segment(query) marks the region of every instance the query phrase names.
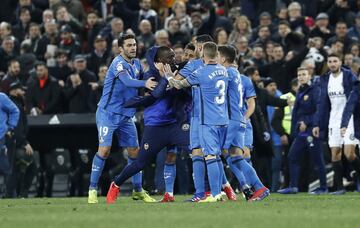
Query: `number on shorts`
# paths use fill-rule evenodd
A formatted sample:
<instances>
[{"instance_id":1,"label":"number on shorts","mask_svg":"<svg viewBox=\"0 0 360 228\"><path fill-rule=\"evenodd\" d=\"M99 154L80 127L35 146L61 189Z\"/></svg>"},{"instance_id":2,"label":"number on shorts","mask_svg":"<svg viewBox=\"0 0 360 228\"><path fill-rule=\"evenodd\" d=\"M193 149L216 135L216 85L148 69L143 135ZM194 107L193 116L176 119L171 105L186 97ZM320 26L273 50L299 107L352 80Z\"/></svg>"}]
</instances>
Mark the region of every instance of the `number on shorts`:
<instances>
[{"instance_id":1,"label":"number on shorts","mask_svg":"<svg viewBox=\"0 0 360 228\"><path fill-rule=\"evenodd\" d=\"M99 132L99 136L101 137L102 136L106 136L108 133L108 127L104 126L105 127L101 126L100 125Z\"/></svg>"},{"instance_id":2,"label":"number on shorts","mask_svg":"<svg viewBox=\"0 0 360 228\"><path fill-rule=\"evenodd\" d=\"M222 105L225 101L225 89L226 91L225 81L221 80L220 80L216 82L216 86L215 87L219 89L219 95L215 97L215 102L220 105L221 103Z\"/></svg>"}]
</instances>

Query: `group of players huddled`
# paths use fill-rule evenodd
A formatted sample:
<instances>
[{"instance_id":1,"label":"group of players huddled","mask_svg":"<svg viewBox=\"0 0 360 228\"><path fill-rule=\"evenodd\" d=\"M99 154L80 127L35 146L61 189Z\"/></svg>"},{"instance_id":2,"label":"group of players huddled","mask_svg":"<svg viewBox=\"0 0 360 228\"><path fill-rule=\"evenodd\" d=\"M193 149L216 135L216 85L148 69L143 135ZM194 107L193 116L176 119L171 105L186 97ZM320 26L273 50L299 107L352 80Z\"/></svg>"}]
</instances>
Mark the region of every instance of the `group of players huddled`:
<instances>
[{"instance_id":1,"label":"group of players huddled","mask_svg":"<svg viewBox=\"0 0 360 228\"><path fill-rule=\"evenodd\" d=\"M137 44L134 35L124 34L118 41L121 54L113 60L106 75L103 92L96 114L99 143L99 149L93 160L89 190L88 203L98 203L97 194L97 184L112 145L113 134L116 134L119 146L126 148L128 153L128 164L111 184L107 196L107 203L115 203L120 191L120 187L128 178L132 177L133 190L132 199L148 202L157 202L142 187L142 170L162 149L167 148L167 155L164 169L165 193L160 202L174 202L173 190L176 174L176 151L190 148L193 165L193 178L196 192L188 202L215 202L222 201L222 190L229 200L236 200L236 195L226 178L223 162L220 156L224 158L240 185L241 190L247 201L259 201L270 195L270 191L260 181L250 161L250 151L252 147L253 135L250 117L254 111L256 94L251 79L239 73L236 63L236 49L229 45L217 46L208 35L197 36L194 42L195 52L192 58L182 64L175 64L175 53L171 48L164 46L155 46L147 50L146 58L149 68L145 73L137 56ZM133 118L138 107L144 107L144 122L145 126L140 146ZM318 94L302 93L304 102L294 107L313 105L309 96L315 99ZM297 73L305 88L311 78L301 67ZM301 136L308 121L301 118L304 124L298 128ZM318 145L317 141L304 137L312 148L314 143ZM144 96L138 96L140 87L146 89ZM319 134L319 128L315 128L313 134Z\"/></svg>"}]
</instances>

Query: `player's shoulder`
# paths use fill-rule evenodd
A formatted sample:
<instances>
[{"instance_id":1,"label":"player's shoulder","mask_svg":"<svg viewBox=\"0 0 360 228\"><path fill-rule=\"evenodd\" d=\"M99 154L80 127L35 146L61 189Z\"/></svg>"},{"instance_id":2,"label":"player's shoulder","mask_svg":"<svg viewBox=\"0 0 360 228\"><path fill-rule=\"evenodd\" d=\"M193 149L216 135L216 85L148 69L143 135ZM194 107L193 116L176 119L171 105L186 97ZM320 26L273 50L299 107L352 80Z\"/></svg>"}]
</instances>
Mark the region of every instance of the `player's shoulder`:
<instances>
[{"instance_id":1,"label":"player's shoulder","mask_svg":"<svg viewBox=\"0 0 360 228\"><path fill-rule=\"evenodd\" d=\"M123 59L121 55L117 55L119 56L115 57L110 66L110 69L118 71L121 71L125 69L129 68L129 64Z\"/></svg>"}]
</instances>

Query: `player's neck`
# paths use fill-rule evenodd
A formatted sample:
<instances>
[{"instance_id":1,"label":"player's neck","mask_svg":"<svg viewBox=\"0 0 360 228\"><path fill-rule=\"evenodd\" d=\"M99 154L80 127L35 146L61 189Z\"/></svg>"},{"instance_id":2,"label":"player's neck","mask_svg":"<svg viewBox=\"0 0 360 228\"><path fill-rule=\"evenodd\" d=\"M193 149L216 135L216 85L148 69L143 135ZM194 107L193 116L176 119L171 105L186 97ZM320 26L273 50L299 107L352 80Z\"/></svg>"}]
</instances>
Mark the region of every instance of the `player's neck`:
<instances>
[{"instance_id":1,"label":"player's neck","mask_svg":"<svg viewBox=\"0 0 360 228\"><path fill-rule=\"evenodd\" d=\"M122 57L126 62L131 63L131 60L133 60L129 58L125 55L121 54Z\"/></svg>"},{"instance_id":2,"label":"player's neck","mask_svg":"<svg viewBox=\"0 0 360 228\"><path fill-rule=\"evenodd\" d=\"M341 72L341 69L337 70L339 71L333 72L332 73L333 77L335 77L335 78L339 76Z\"/></svg>"}]
</instances>

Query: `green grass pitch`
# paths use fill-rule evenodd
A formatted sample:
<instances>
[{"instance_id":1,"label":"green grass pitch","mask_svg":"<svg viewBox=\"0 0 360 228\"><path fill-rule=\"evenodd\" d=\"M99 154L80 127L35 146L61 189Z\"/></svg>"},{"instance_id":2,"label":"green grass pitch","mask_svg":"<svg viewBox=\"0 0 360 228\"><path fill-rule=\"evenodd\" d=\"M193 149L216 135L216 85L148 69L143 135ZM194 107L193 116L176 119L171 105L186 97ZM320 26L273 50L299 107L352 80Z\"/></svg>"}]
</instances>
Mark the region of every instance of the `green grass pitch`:
<instances>
[{"instance_id":1,"label":"green grass pitch","mask_svg":"<svg viewBox=\"0 0 360 228\"><path fill-rule=\"evenodd\" d=\"M260 227L290 228L295 227L305 228L309 227L340 228L353 228L360 227L360 193L348 193L342 196L332 196L328 195L312 196L305 194L286 196L274 194L260 202L247 203L239 196L239 202L222 202L210 204L184 203L185 196L176 196L176 202L164 204L156 203L148 204L133 200L128 197L120 197L115 205L105 205L105 198L100 198L100 203L96 205L88 205L85 198L59 198L0 200L0 228L33 228L44 227L55 228L82 227L90 228L123 227L127 228L136 227L172 228L183 227L207 227L233 228L247 227L251 228Z\"/></svg>"}]
</instances>

